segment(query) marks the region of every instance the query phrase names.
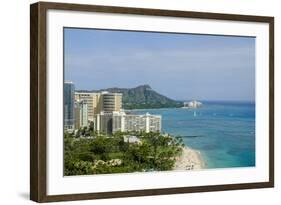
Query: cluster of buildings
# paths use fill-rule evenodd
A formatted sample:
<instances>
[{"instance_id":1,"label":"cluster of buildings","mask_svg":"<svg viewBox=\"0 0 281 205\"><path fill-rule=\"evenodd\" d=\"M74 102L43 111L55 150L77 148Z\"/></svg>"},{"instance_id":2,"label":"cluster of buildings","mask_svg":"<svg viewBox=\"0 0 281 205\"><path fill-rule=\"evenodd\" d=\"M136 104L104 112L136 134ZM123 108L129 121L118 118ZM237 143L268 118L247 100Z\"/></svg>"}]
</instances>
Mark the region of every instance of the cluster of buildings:
<instances>
[{"instance_id":1,"label":"cluster of buildings","mask_svg":"<svg viewBox=\"0 0 281 205\"><path fill-rule=\"evenodd\" d=\"M78 129L82 127L88 127L91 123L93 126L95 131L99 133L103 133L110 134L119 131L123 132L132 131L157 132L161 132L161 115L151 115L148 113L142 115L134 114L129 114L125 112L122 108L122 93L100 92L79 92L75 91L75 87L72 82L66 81L64 84L64 130L71 132Z\"/></svg>"},{"instance_id":2,"label":"cluster of buildings","mask_svg":"<svg viewBox=\"0 0 281 205\"><path fill-rule=\"evenodd\" d=\"M184 102L184 104L183 108L200 108L203 104L201 102L194 100L193 100L189 102Z\"/></svg>"}]
</instances>

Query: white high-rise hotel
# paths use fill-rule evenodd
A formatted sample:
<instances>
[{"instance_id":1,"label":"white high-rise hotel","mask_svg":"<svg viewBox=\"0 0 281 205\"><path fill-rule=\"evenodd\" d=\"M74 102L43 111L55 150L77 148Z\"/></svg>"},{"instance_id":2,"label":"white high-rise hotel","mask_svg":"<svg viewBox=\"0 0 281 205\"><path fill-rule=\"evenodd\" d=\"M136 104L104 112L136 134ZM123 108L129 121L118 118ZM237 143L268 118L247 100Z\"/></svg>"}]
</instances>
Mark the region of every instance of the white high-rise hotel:
<instances>
[{"instance_id":1,"label":"white high-rise hotel","mask_svg":"<svg viewBox=\"0 0 281 205\"><path fill-rule=\"evenodd\" d=\"M119 131L123 132L130 131L143 131L148 133L149 132L160 132L161 130L161 116L159 115L151 115L148 113L141 115L126 114L125 112L113 112L112 117L112 131L113 133Z\"/></svg>"}]
</instances>

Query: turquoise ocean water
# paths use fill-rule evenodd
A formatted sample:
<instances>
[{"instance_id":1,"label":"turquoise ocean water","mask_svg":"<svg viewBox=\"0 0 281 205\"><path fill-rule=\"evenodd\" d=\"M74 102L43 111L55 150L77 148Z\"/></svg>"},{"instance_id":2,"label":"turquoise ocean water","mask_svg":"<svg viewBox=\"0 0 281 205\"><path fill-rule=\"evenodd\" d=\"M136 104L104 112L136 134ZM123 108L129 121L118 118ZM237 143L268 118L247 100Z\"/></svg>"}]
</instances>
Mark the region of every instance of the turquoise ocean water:
<instances>
[{"instance_id":1,"label":"turquoise ocean water","mask_svg":"<svg viewBox=\"0 0 281 205\"><path fill-rule=\"evenodd\" d=\"M142 114L148 112L151 114L157 114L162 115L162 131L174 135L178 135L182 136L185 144L190 147L200 151L205 162L207 168L247 167L251 166L255 166L255 103L233 102L203 102L203 107L196 109L170 108L164 109L157 109L135 110L132 112Z\"/></svg>"}]
</instances>

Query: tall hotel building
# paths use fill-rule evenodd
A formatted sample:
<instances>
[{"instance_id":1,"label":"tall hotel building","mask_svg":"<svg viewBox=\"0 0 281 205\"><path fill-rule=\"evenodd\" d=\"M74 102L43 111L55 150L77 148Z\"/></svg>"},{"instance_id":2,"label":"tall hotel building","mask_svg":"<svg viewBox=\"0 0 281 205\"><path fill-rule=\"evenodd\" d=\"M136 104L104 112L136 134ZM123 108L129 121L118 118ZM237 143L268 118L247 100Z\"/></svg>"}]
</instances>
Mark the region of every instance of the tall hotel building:
<instances>
[{"instance_id":1,"label":"tall hotel building","mask_svg":"<svg viewBox=\"0 0 281 205\"><path fill-rule=\"evenodd\" d=\"M63 94L64 100L63 105L64 103L64 129L67 130L73 130L74 128L75 119L74 112L74 93L75 87L73 83L69 81L65 81L64 84Z\"/></svg>"},{"instance_id":2,"label":"tall hotel building","mask_svg":"<svg viewBox=\"0 0 281 205\"><path fill-rule=\"evenodd\" d=\"M105 112L121 111L122 105L122 94L120 93L116 93L102 92L101 95L102 107L102 111Z\"/></svg>"},{"instance_id":3,"label":"tall hotel building","mask_svg":"<svg viewBox=\"0 0 281 205\"><path fill-rule=\"evenodd\" d=\"M134 131L142 131L147 133L152 132L161 132L161 115L151 115L148 113L141 115L127 114L124 112L113 112L112 121L112 131L113 133L119 131L123 132Z\"/></svg>"},{"instance_id":4,"label":"tall hotel building","mask_svg":"<svg viewBox=\"0 0 281 205\"><path fill-rule=\"evenodd\" d=\"M75 129L79 129L81 127L87 127L89 123L88 122L88 104L84 101L75 101L75 109L74 107L75 113Z\"/></svg>"}]
</instances>

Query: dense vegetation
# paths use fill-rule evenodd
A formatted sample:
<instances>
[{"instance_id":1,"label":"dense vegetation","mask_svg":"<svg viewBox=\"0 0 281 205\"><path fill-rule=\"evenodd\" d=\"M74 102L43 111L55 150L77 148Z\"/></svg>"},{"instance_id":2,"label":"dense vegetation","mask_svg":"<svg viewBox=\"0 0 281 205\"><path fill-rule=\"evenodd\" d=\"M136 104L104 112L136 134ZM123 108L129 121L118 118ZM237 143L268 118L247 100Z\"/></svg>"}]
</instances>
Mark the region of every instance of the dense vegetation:
<instances>
[{"instance_id":1,"label":"dense vegetation","mask_svg":"<svg viewBox=\"0 0 281 205\"><path fill-rule=\"evenodd\" d=\"M149 85L143 85L133 88L110 88L102 90L104 91L123 93L122 100L122 104L124 109L139 109L160 108L181 107L182 107L183 103L179 101L174 100L167 97L158 93L152 89Z\"/></svg>"},{"instance_id":2,"label":"dense vegetation","mask_svg":"<svg viewBox=\"0 0 281 205\"><path fill-rule=\"evenodd\" d=\"M171 170L173 167L175 162L175 158L181 154L184 145L180 137L174 137L167 135L163 135L159 133L142 133L138 132L130 133L116 133L110 136L102 134L98 134L86 128L80 130L78 134L74 134L64 133L64 175L82 175L97 174L118 173ZM135 136L136 142L130 142L127 140L128 136Z\"/></svg>"}]
</instances>

